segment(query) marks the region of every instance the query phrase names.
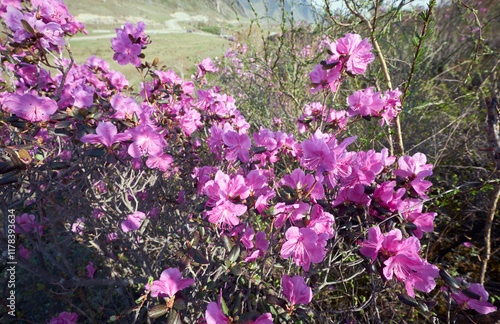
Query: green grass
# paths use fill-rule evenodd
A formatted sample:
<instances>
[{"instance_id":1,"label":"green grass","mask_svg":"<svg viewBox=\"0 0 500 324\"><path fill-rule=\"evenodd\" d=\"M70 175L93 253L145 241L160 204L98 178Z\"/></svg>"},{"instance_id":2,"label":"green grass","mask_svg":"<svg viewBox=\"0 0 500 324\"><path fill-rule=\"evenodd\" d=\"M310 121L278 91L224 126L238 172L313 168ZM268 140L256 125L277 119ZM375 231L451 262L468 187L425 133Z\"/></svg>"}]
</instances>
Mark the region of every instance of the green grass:
<instances>
[{"instance_id":1,"label":"green grass","mask_svg":"<svg viewBox=\"0 0 500 324\"><path fill-rule=\"evenodd\" d=\"M199 35L190 33L183 34L149 34L152 42L143 52L146 56L145 60L151 62L158 56L160 66L164 65L173 70L185 79L189 79L194 64L199 63L201 59L208 57L219 57L223 55L230 45L229 41L219 37ZM110 63L110 68L121 72L127 77L131 84L138 84L141 80L140 75L132 65L120 66L113 59L113 52L109 39L96 39L98 40L78 41L70 42L73 55L76 63L81 63L85 62L87 58L94 54Z\"/></svg>"}]
</instances>

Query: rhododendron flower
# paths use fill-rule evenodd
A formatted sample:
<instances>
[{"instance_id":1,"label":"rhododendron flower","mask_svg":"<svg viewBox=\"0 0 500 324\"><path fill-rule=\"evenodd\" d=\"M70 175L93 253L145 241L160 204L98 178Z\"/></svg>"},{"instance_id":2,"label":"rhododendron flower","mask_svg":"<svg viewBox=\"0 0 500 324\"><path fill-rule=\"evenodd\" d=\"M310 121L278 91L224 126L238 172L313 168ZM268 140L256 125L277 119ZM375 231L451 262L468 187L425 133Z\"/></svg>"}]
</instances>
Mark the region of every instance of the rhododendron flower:
<instances>
[{"instance_id":1,"label":"rhododendron flower","mask_svg":"<svg viewBox=\"0 0 500 324\"><path fill-rule=\"evenodd\" d=\"M362 40L360 35L354 34L346 34L346 36L337 40L335 43L330 44L330 51L334 54L327 62L327 64L336 62L340 60L345 66L347 71L349 71L354 74L361 74L365 73L368 64L374 60L375 56L371 51L372 47L367 38Z\"/></svg>"},{"instance_id":2,"label":"rhododendron flower","mask_svg":"<svg viewBox=\"0 0 500 324\"><path fill-rule=\"evenodd\" d=\"M233 131L228 131L224 133L223 137L224 145L225 143L228 147L225 158L229 161L235 161L238 157L241 162L245 163L249 161L249 150L252 144L250 138L245 134L239 134Z\"/></svg>"},{"instance_id":3,"label":"rhododendron flower","mask_svg":"<svg viewBox=\"0 0 500 324\"><path fill-rule=\"evenodd\" d=\"M269 246L269 242L266 238L266 233L264 232L260 232L256 234L255 244L255 248L251 254L244 259L244 262L249 262L254 261L260 256L265 256L265 250L266 252ZM244 241L243 243L247 249L249 249L250 249L254 247L253 242L250 241L252 247L248 248ZM244 236L247 233L245 232ZM253 233L253 229L252 232L250 233ZM243 237L242 240L243 242Z\"/></svg>"},{"instance_id":4,"label":"rhododendron flower","mask_svg":"<svg viewBox=\"0 0 500 324\"><path fill-rule=\"evenodd\" d=\"M164 172L168 171L173 162L173 159L171 155L167 154L162 154L158 156L150 156L146 162L146 164L149 168L154 169L152 168L157 168Z\"/></svg>"},{"instance_id":5,"label":"rhododendron flower","mask_svg":"<svg viewBox=\"0 0 500 324\"><path fill-rule=\"evenodd\" d=\"M116 143L128 140L132 138L131 134L127 133L117 133L117 129L115 125L110 122L105 122L99 124L96 129L96 134L89 134L84 136L80 139L82 142L89 143L93 144L100 143L110 148L114 143Z\"/></svg>"},{"instance_id":6,"label":"rhododendron flower","mask_svg":"<svg viewBox=\"0 0 500 324\"><path fill-rule=\"evenodd\" d=\"M425 192L432 184L431 182L423 179L425 177L429 176L433 174L432 169L432 164L426 164L427 158L423 153L415 153L412 157L408 156L403 156L398 159L398 165L399 169L394 170L394 174L407 179L414 190L418 194L424 199L428 198Z\"/></svg>"},{"instance_id":7,"label":"rhododendron flower","mask_svg":"<svg viewBox=\"0 0 500 324\"><path fill-rule=\"evenodd\" d=\"M36 225L35 219L35 215L26 213L25 213L20 216L17 216L15 220L18 225L16 225L15 232L18 234L24 233L21 231L23 230L27 233L31 232L34 228Z\"/></svg>"},{"instance_id":8,"label":"rhododendron flower","mask_svg":"<svg viewBox=\"0 0 500 324\"><path fill-rule=\"evenodd\" d=\"M17 74L23 79L18 80L29 86L39 85L41 87L47 86L48 84L53 82L49 72L43 68L35 66L36 65L27 64L15 70Z\"/></svg>"},{"instance_id":9,"label":"rhododendron flower","mask_svg":"<svg viewBox=\"0 0 500 324\"><path fill-rule=\"evenodd\" d=\"M96 270L93 265L93 263L91 260L88 265L86 267L87 273L88 271L88 275L91 279L92 278L94 277L94 274Z\"/></svg>"},{"instance_id":10,"label":"rhododendron flower","mask_svg":"<svg viewBox=\"0 0 500 324\"><path fill-rule=\"evenodd\" d=\"M404 282L408 295L415 297L414 288L424 292L430 292L436 285L434 278L439 275L439 270L436 266L429 264L426 260L422 260L419 255L420 245L419 240L415 237L411 237L407 239L403 239L400 229L395 229L382 236L380 229L377 225L369 230L369 238L360 244L363 246L359 251L364 255L372 258L372 264L377 256L383 257L385 267L382 270L384 277L389 280L395 275L397 279Z\"/></svg>"},{"instance_id":11,"label":"rhododendron flower","mask_svg":"<svg viewBox=\"0 0 500 324\"><path fill-rule=\"evenodd\" d=\"M319 235L324 233L328 235L328 239L334 238L335 232L332 226L335 222L334 216L332 214L323 211L323 207L321 205L315 204L312 208L310 215L310 219L309 223L306 227L315 231Z\"/></svg>"},{"instance_id":12,"label":"rhododendron flower","mask_svg":"<svg viewBox=\"0 0 500 324\"><path fill-rule=\"evenodd\" d=\"M434 265L430 264L425 260L423 260L416 256L409 254L405 254L404 251L401 252L390 258L384 262L383 274L388 280L392 279L393 273L400 281L404 282L408 295L415 297L414 288L424 292L428 293L434 289L436 285L434 278L439 275L439 269Z\"/></svg>"},{"instance_id":13,"label":"rhododendron flower","mask_svg":"<svg viewBox=\"0 0 500 324\"><path fill-rule=\"evenodd\" d=\"M121 225L122 230L126 233L132 230L133 231L137 230L140 226L142 221L146 216L143 212L137 211L135 213L128 215L127 216L127 220L122 222Z\"/></svg>"},{"instance_id":14,"label":"rhododendron flower","mask_svg":"<svg viewBox=\"0 0 500 324\"><path fill-rule=\"evenodd\" d=\"M139 57L143 48L149 43L146 38L144 33L145 29L145 24L141 21L137 23L136 28L129 22L126 22L123 29L116 29L117 37L111 39L112 48L115 52L113 58L115 60L121 65L126 65L130 63L138 68L141 64L141 60Z\"/></svg>"},{"instance_id":15,"label":"rhododendron flower","mask_svg":"<svg viewBox=\"0 0 500 324\"><path fill-rule=\"evenodd\" d=\"M8 95L4 101L4 106L7 107L9 112L13 113L22 118L32 122L36 122L48 120L50 115L54 114L58 108L57 103L52 99L45 97L39 97L29 93L23 94L25 95L13 94Z\"/></svg>"},{"instance_id":16,"label":"rhododendron flower","mask_svg":"<svg viewBox=\"0 0 500 324\"><path fill-rule=\"evenodd\" d=\"M298 275L291 277L287 275L283 275L281 283L283 291L282 292L284 296L288 299L291 304L307 304L311 301L313 296L312 289L306 285L305 281L303 277Z\"/></svg>"},{"instance_id":17,"label":"rhododendron flower","mask_svg":"<svg viewBox=\"0 0 500 324\"><path fill-rule=\"evenodd\" d=\"M162 135L158 133L156 129L148 125L141 124L135 128L129 129L124 133L132 134L134 142L129 146L128 151L129 155L135 158L139 158L147 154L154 156L160 156L163 152L163 148L167 146L166 142Z\"/></svg>"},{"instance_id":18,"label":"rhododendron flower","mask_svg":"<svg viewBox=\"0 0 500 324\"><path fill-rule=\"evenodd\" d=\"M245 199L250 195L250 190L247 186L244 179L241 175L237 175L231 178L226 174L219 170L215 175L214 180L207 181L204 187L205 194L206 194L210 197L207 202L207 206L214 206L219 203L226 200L231 200L235 202Z\"/></svg>"},{"instance_id":19,"label":"rhododendron flower","mask_svg":"<svg viewBox=\"0 0 500 324\"><path fill-rule=\"evenodd\" d=\"M179 291L195 283L195 280L190 278L185 279L181 279L182 275L178 268L168 268L162 272L159 280L153 281L152 285L146 284L146 290L151 290L151 297L170 297L174 295Z\"/></svg>"},{"instance_id":20,"label":"rhododendron flower","mask_svg":"<svg viewBox=\"0 0 500 324\"><path fill-rule=\"evenodd\" d=\"M301 145L303 152L303 157L301 160L302 165L309 170L317 170L318 172L329 171L333 169L333 165L336 159L334 153L330 151L330 149L323 138L312 137L311 139L304 141Z\"/></svg>"},{"instance_id":21,"label":"rhododendron flower","mask_svg":"<svg viewBox=\"0 0 500 324\"><path fill-rule=\"evenodd\" d=\"M371 202L369 196L365 192L365 188L363 184L358 183L351 188L347 187L341 187L335 200L332 206L335 207L340 205L345 202L350 202L356 205L361 206L366 205L364 206L369 206Z\"/></svg>"},{"instance_id":22,"label":"rhododendron flower","mask_svg":"<svg viewBox=\"0 0 500 324\"><path fill-rule=\"evenodd\" d=\"M301 191L303 197L309 194L312 198L317 199L323 199L325 194L324 189L322 184L317 182L312 174L308 174L306 175L302 169L296 169L292 171L291 175L285 175L280 182L280 186L288 186L297 191Z\"/></svg>"},{"instance_id":23,"label":"rhododendron flower","mask_svg":"<svg viewBox=\"0 0 500 324\"><path fill-rule=\"evenodd\" d=\"M52 317L51 321L47 324L73 324L77 322L78 318L78 314L75 313L61 312L58 317Z\"/></svg>"},{"instance_id":24,"label":"rhododendron flower","mask_svg":"<svg viewBox=\"0 0 500 324\"><path fill-rule=\"evenodd\" d=\"M398 209L401 215L405 220L410 222L417 226L413 232L417 238L421 239L423 236L423 232L429 232L433 230L434 226L433 222L435 217L438 213L422 213L423 204L421 200L417 199L407 199L398 202Z\"/></svg>"},{"instance_id":25,"label":"rhododendron flower","mask_svg":"<svg viewBox=\"0 0 500 324\"><path fill-rule=\"evenodd\" d=\"M127 97L117 94L110 98L110 105L117 111L109 118L124 119L132 119L134 112L139 117L142 112L137 102L133 98Z\"/></svg>"},{"instance_id":26,"label":"rhododendron flower","mask_svg":"<svg viewBox=\"0 0 500 324\"><path fill-rule=\"evenodd\" d=\"M468 288L468 290L480 296L479 300L467 296L461 291L451 293L451 297L453 298L460 308L465 309L473 309L482 314L486 314L497 311L497 307L488 302L488 293L481 284L477 283L472 283ZM448 291L448 287L441 287L441 291ZM460 278L456 278L459 282L463 280Z\"/></svg>"},{"instance_id":27,"label":"rhododendron flower","mask_svg":"<svg viewBox=\"0 0 500 324\"><path fill-rule=\"evenodd\" d=\"M77 218L75 222L72 225L72 229L71 227L72 232L76 233L80 235L82 235L85 227L85 219L81 218Z\"/></svg>"},{"instance_id":28,"label":"rhododendron flower","mask_svg":"<svg viewBox=\"0 0 500 324\"><path fill-rule=\"evenodd\" d=\"M114 241L118 239L118 234L115 232L107 234L106 240L106 244L107 243Z\"/></svg>"},{"instance_id":29,"label":"rhododendron flower","mask_svg":"<svg viewBox=\"0 0 500 324\"><path fill-rule=\"evenodd\" d=\"M402 93L399 89L396 89L392 91L387 90L384 95L385 105L383 109L379 114L382 118L381 123L382 127L385 121L387 124L391 125L390 121L396 117L401 111L401 101L400 97Z\"/></svg>"},{"instance_id":30,"label":"rhododendron flower","mask_svg":"<svg viewBox=\"0 0 500 324\"><path fill-rule=\"evenodd\" d=\"M7 8L10 6L20 10L22 9L21 4L21 0L2 0L0 4L0 17L4 18L4 14L7 12Z\"/></svg>"},{"instance_id":31,"label":"rhododendron flower","mask_svg":"<svg viewBox=\"0 0 500 324\"><path fill-rule=\"evenodd\" d=\"M222 293L220 295L218 303L214 302L210 302L207 307L207 309L205 313L206 321L207 324L225 324L229 323L229 319L225 316L221 308Z\"/></svg>"},{"instance_id":32,"label":"rhododendron flower","mask_svg":"<svg viewBox=\"0 0 500 324\"><path fill-rule=\"evenodd\" d=\"M31 256L31 252L27 249L21 244L20 247L19 254L22 258L27 259L29 259Z\"/></svg>"},{"instance_id":33,"label":"rhododendron flower","mask_svg":"<svg viewBox=\"0 0 500 324\"><path fill-rule=\"evenodd\" d=\"M271 313L265 313L258 317L254 322L250 322L249 324L273 324L273 318Z\"/></svg>"},{"instance_id":34,"label":"rhododendron flower","mask_svg":"<svg viewBox=\"0 0 500 324\"><path fill-rule=\"evenodd\" d=\"M374 263L378 255L378 253L382 247L382 244L384 240L384 236L381 232L379 226L375 226L368 230L368 239L364 241L358 243L362 246L360 249L360 253L372 259L372 263Z\"/></svg>"},{"instance_id":35,"label":"rhododendron flower","mask_svg":"<svg viewBox=\"0 0 500 324\"><path fill-rule=\"evenodd\" d=\"M253 249L254 245L253 242L254 236L255 238L255 233L252 228L251 226L247 226L244 233L241 238L241 241L247 250L247 251Z\"/></svg>"},{"instance_id":36,"label":"rhododendron flower","mask_svg":"<svg viewBox=\"0 0 500 324\"><path fill-rule=\"evenodd\" d=\"M274 206L274 215L276 215L274 222L274 227L279 228L288 218L292 224L294 224L302 219L304 214L309 213L310 205L307 203L300 202L292 205L287 205L283 203L279 203Z\"/></svg>"},{"instance_id":37,"label":"rhododendron flower","mask_svg":"<svg viewBox=\"0 0 500 324\"><path fill-rule=\"evenodd\" d=\"M335 68L329 70L324 70L322 65L317 65L311 73L309 74L311 82L311 87L310 92L315 93L321 89L329 87L333 93L337 90L336 86L336 82L340 76L340 71Z\"/></svg>"},{"instance_id":38,"label":"rhododendron flower","mask_svg":"<svg viewBox=\"0 0 500 324\"><path fill-rule=\"evenodd\" d=\"M380 97L381 93L379 92L373 93L373 87L369 87L364 90L357 91L346 99L350 107L347 111L348 116L355 116L359 114L366 116L375 115L384 108L386 101Z\"/></svg>"},{"instance_id":39,"label":"rhododendron flower","mask_svg":"<svg viewBox=\"0 0 500 324\"><path fill-rule=\"evenodd\" d=\"M238 225L240 221L238 217L242 215L247 211L247 206L240 204L235 204L227 200L223 200L219 203L211 210L206 212L209 222L217 225L220 227L228 226L230 227Z\"/></svg>"},{"instance_id":40,"label":"rhododendron flower","mask_svg":"<svg viewBox=\"0 0 500 324\"><path fill-rule=\"evenodd\" d=\"M191 134L195 132L197 129L203 125L201 121L201 116L199 112L197 110L193 109L188 109L184 108L184 114L181 118L180 125L187 136L191 136Z\"/></svg>"},{"instance_id":41,"label":"rhododendron flower","mask_svg":"<svg viewBox=\"0 0 500 324\"><path fill-rule=\"evenodd\" d=\"M196 64L197 69L198 69L197 73L195 77L198 79L203 77L206 73L207 72L216 72L217 70L210 57L206 57L200 64Z\"/></svg>"},{"instance_id":42,"label":"rhododendron flower","mask_svg":"<svg viewBox=\"0 0 500 324\"><path fill-rule=\"evenodd\" d=\"M322 261L325 255L326 238L328 240L328 234L318 234L311 229L307 228L300 228L293 226L288 229L285 234L287 241L283 245L281 251L281 255L284 259L288 259L292 255L297 266L302 266L305 271L308 271L311 262L318 263Z\"/></svg>"}]
</instances>

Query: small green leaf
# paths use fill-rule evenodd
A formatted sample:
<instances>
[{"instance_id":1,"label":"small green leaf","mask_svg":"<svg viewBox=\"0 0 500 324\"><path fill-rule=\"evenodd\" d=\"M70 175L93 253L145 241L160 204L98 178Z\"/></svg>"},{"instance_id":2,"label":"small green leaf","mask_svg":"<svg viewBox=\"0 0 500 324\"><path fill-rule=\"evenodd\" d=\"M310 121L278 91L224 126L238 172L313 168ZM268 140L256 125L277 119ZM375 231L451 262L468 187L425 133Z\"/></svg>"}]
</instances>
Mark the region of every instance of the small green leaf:
<instances>
[{"instance_id":1,"label":"small green leaf","mask_svg":"<svg viewBox=\"0 0 500 324\"><path fill-rule=\"evenodd\" d=\"M35 32L31 25L25 20L23 19L21 19L21 22L25 30L29 33L33 35L35 35Z\"/></svg>"},{"instance_id":2,"label":"small green leaf","mask_svg":"<svg viewBox=\"0 0 500 324\"><path fill-rule=\"evenodd\" d=\"M220 299L221 301L221 308L224 314L224 315L228 316L229 314L229 310L224 300L221 295Z\"/></svg>"},{"instance_id":3,"label":"small green leaf","mask_svg":"<svg viewBox=\"0 0 500 324\"><path fill-rule=\"evenodd\" d=\"M180 318L180 314L177 311L173 310L172 310L169 315L168 319L168 323L171 324L180 324L182 323Z\"/></svg>"},{"instance_id":4,"label":"small green leaf","mask_svg":"<svg viewBox=\"0 0 500 324\"><path fill-rule=\"evenodd\" d=\"M164 315L168 312L166 305L157 305L155 306L149 310L148 315L151 318L155 318L153 319L160 317Z\"/></svg>"},{"instance_id":5,"label":"small green leaf","mask_svg":"<svg viewBox=\"0 0 500 324\"><path fill-rule=\"evenodd\" d=\"M235 262L238 258L240 254L240 247L239 245L235 245L230 252L228 256L228 260L231 262Z\"/></svg>"}]
</instances>

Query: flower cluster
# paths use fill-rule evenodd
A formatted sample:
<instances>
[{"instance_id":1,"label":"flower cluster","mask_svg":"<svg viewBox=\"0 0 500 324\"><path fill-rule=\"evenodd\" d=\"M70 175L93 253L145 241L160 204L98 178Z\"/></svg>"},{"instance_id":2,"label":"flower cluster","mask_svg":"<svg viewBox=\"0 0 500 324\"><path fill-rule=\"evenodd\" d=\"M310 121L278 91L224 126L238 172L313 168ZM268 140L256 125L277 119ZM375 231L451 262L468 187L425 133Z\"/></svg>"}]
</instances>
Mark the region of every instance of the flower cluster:
<instances>
[{"instance_id":1,"label":"flower cluster","mask_svg":"<svg viewBox=\"0 0 500 324\"><path fill-rule=\"evenodd\" d=\"M115 52L113 59L117 61L121 65L131 64L137 67L141 66L141 52L147 45L151 43L145 35L145 22L138 22L135 27L129 22L127 22L122 29L116 29L117 37L112 39L111 40L112 47Z\"/></svg>"}]
</instances>

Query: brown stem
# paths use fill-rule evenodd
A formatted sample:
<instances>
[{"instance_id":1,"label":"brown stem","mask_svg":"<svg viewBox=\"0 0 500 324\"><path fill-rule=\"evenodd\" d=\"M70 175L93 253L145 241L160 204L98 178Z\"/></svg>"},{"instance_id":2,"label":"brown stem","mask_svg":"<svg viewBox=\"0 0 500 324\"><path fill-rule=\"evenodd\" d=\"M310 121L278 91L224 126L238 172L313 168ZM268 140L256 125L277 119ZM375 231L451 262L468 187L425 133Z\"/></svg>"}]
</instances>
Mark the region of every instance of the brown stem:
<instances>
[{"instance_id":1,"label":"brown stem","mask_svg":"<svg viewBox=\"0 0 500 324\"><path fill-rule=\"evenodd\" d=\"M500 133L499 124L498 101L494 92L491 99L492 100L487 100L488 128L489 141L491 149L493 150L493 155L497 171L500 169ZM488 262L491 256L491 233L494 219L497 209L498 202L500 198L500 184L496 184L492 198L488 218L486 219L485 232L485 247L483 254L480 272L480 284L484 285Z\"/></svg>"},{"instance_id":2,"label":"brown stem","mask_svg":"<svg viewBox=\"0 0 500 324\"><path fill-rule=\"evenodd\" d=\"M485 248L483 254L480 272L480 284L484 285L488 262L491 256L491 235L493 222L497 209L498 202L500 198L500 184L495 185L494 193L492 199L488 217L486 221L485 230Z\"/></svg>"}]
</instances>

